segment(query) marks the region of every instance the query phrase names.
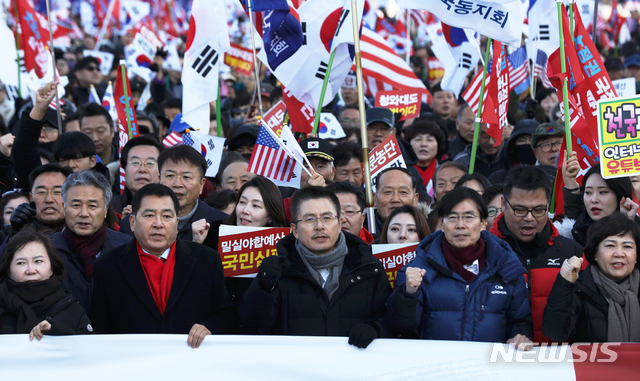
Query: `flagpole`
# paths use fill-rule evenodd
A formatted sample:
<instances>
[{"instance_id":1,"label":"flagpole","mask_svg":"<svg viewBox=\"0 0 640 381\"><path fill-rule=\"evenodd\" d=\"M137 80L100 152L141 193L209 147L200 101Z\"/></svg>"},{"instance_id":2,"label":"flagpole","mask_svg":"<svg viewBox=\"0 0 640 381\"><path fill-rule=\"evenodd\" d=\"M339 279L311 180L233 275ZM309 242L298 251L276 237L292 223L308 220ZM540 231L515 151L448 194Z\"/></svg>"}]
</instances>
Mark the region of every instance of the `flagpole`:
<instances>
[{"instance_id":1,"label":"flagpole","mask_svg":"<svg viewBox=\"0 0 640 381\"><path fill-rule=\"evenodd\" d=\"M221 116L220 111L221 107L220 102L220 79L218 79L218 87L216 103L216 113L217 131L217 135L218 137L222 137Z\"/></svg>"},{"instance_id":2,"label":"flagpole","mask_svg":"<svg viewBox=\"0 0 640 381\"><path fill-rule=\"evenodd\" d=\"M570 4L569 14L570 26L570 33L572 41L573 44L574 38L574 14L573 5L575 2L575 0L570 0L569 4Z\"/></svg>"},{"instance_id":3,"label":"flagpole","mask_svg":"<svg viewBox=\"0 0 640 381\"><path fill-rule=\"evenodd\" d=\"M475 120L475 124L473 140L471 152L470 164L469 169L469 173L472 174L475 168L475 161L477 153L478 139L480 125L481 119L481 115L483 106L487 72L487 66L489 62L489 56L491 51L490 46L492 42L492 38L488 37L487 43L486 52L485 64L483 70L483 78L481 84L481 91L480 89L478 108L477 115Z\"/></svg>"},{"instance_id":4,"label":"flagpole","mask_svg":"<svg viewBox=\"0 0 640 381\"><path fill-rule=\"evenodd\" d=\"M126 118L128 129L128 138L130 141L133 137L131 121L131 111L128 91L127 87L127 83L128 79L127 77L125 61L121 59L119 63L121 68L122 78L122 83L124 96L124 100L126 109Z\"/></svg>"},{"instance_id":5,"label":"flagpole","mask_svg":"<svg viewBox=\"0 0 640 381\"><path fill-rule=\"evenodd\" d=\"M110 0L107 12L107 14L104 20L98 35L98 39L96 43L95 49L98 50L101 45L104 38L104 36L112 15L116 0Z\"/></svg>"},{"instance_id":6,"label":"flagpole","mask_svg":"<svg viewBox=\"0 0 640 381\"><path fill-rule=\"evenodd\" d=\"M357 9L356 0L351 0L351 8L354 39L354 44L356 71L356 81L358 96L358 105L360 117L360 123L363 159L364 179L366 202L366 212L368 223L368 229L371 234L376 234L375 219L376 221L373 199L372 183L369 159L368 137L366 123L366 115L364 99L364 90L362 72L361 55L359 33L359 29L360 23L357 16Z\"/></svg>"},{"instance_id":7,"label":"flagpole","mask_svg":"<svg viewBox=\"0 0 640 381\"><path fill-rule=\"evenodd\" d=\"M594 0L594 12L592 30L592 39L595 47L596 41L597 25L598 5L599 1L598 0Z\"/></svg>"},{"instance_id":8,"label":"flagpole","mask_svg":"<svg viewBox=\"0 0 640 381\"><path fill-rule=\"evenodd\" d=\"M17 0L15 0L15 14L16 26L15 35L17 50L16 49L17 58L16 56L18 68L18 95L21 99L22 98L21 93L21 72L20 53L19 55L20 47L20 41L18 32L18 28L20 27L18 7L17 4Z\"/></svg>"},{"instance_id":9,"label":"flagpole","mask_svg":"<svg viewBox=\"0 0 640 381\"><path fill-rule=\"evenodd\" d=\"M49 33L50 41L50 51L52 59L52 63L53 73L54 82L56 83L60 80L57 76L56 65L56 59L55 55L53 42L51 22L50 15L50 1L46 0L47 16ZM57 114L57 119L59 134L62 134L62 120L60 110L60 104L59 97L56 84L54 91L55 91L56 110Z\"/></svg>"},{"instance_id":10,"label":"flagpole","mask_svg":"<svg viewBox=\"0 0 640 381\"><path fill-rule=\"evenodd\" d=\"M316 135L318 134L318 130L324 99L327 86L328 82L329 82L330 74L336 51L336 48L331 53L328 65L326 74L324 79L319 102L318 107L315 114L314 123L312 133Z\"/></svg>"},{"instance_id":11,"label":"flagpole","mask_svg":"<svg viewBox=\"0 0 640 381\"><path fill-rule=\"evenodd\" d=\"M412 45L410 41L411 41L410 32L411 34L411 24L410 9L406 9L406 62L408 66L410 63L410 54Z\"/></svg>"},{"instance_id":12,"label":"flagpole","mask_svg":"<svg viewBox=\"0 0 640 381\"><path fill-rule=\"evenodd\" d=\"M254 29L251 0L247 0L247 4L248 12L250 20L250 29L251 36L252 48L254 63L254 70L256 78L256 82L258 98L259 110L259 116L262 117L263 115L263 107L261 97L260 80L258 64L257 59L255 46Z\"/></svg>"},{"instance_id":13,"label":"flagpole","mask_svg":"<svg viewBox=\"0 0 640 381\"><path fill-rule=\"evenodd\" d=\"M301 165L303 170L307 173L309 177L313 176L305 166L304 168L304 163L300 162L296 156L292 152L284 143L280 137L265 123L263 118L259 116L258 119L261 123L261 126L266 129L266 130L271 136L273 138L278 142L281 147L285 152L285 153ZM315 175L315 172L312 165L310 164L306 155L302 155L305 161L309 167Z\"/></svg>"},{"instance_id":14,"label":"flagpole","mask_svg":"<svg viewBox=\"0 0 640 381\"><path fill-rule=\"evenodd\" d=\"M570 126L570 115L568 97L568 83L567 85L568 78L565 76L563 84L563 107L564 111L565 133L566 146L567 150L567 155L572 152L572 146ZM561 70L563 74L566 74L566 57L563 33L562 14L562 1L555 0L557 1L557 7L559 26L559 33L561 61Z\"/></svg>"}]
</instances>

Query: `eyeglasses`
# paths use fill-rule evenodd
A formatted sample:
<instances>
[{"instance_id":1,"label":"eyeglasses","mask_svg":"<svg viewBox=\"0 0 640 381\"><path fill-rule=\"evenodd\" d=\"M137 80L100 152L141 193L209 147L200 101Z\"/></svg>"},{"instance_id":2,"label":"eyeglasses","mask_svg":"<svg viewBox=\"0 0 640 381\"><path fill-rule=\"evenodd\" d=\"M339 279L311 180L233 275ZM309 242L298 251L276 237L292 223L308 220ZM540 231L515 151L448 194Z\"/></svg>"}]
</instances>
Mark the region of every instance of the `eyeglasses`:
<instances>
[{"instance_id":1,"label":"eyeglasses","mask_svg":"<svg viewBox=\"0 0 640 381\"><path fill-rule=\"evenodd\" d=\"M58 132L58 129L54 127L47 126L42 128L45 133L53 133Z\"/></svg>"},{"instance_id":2,"label":"eyeglasses","mask_svg":"<svg viewBox=\"0 0 640 381\"><path fill-rule=\"evenodd\" d=\"M518 217L525 217L530 211L533 217L542 217L546 215L547 211L547 206L543 207L537 207L532 209L528 209L523 207L516 207L514 208L512 204L505 198L506 203L508 204L513 211L515 216Z\"/></svg>"},{"instance_id":3,"label":"eyeglasses","mask_svg":"<svg viewBox=\"0 0 640 381\"><path fill-rule=\"evenodd\" d=\"M85 68L85 70L90 71L100 71L100 68L96 66L89 66Z\"/></svg>"},{"instance_id":4,"label":"eyeglasses","mask_svg":"<svg viewBox=\"0 0 640 381\"><path fill-rule=\"evenodd\" d=\"M53 197L60 197L62 192L61 193L61 189L54 189L50 191L45 189L38 189L33 195L37 198L42 198L40 199L46 198L49 193Z\"/></svg>"},{"instance_id":5,"label":"eyeglasses","mask_svg":"<svg viewBox=\"0 0 640 381\"><path fill-rule=\"evenodd\" d=\"M552 148L556 150L560 150L562 146L562 141L558 141L560 142L552 143L544 143L540 144L535 148L539 148L543 151L541 152L549 152L553 149Z\"/></svg>"},{"instance_id":6,"label":"eyeglasses","mask_svg":"<svg viewBox=\"0 0 640 381\"><path fill-rule=\"evenodd\" d=\"M373 123L367 126L367 130L372 132L375 131L380 131L384 133L386 133L392 130L392 129L393 128L388 125L380 123L380 124Z\"/></svg>"},{"instance_id":7,"label":"eyeglasses","mask_svg":"<svg viewBox=\"0 0 640 381\"><path fill-rule=\"evenodd\" d=\"M315 227L319 220L322 224L322 225L327 226L331 225L337 221L338 217L332 214L328 214L320 217L310 216L304 218L300 220L293 222L296 224L300 223L306 227Z\"/></svg>"},{"instance_id":8,"label":"eyeglasses","mask_svg":"<svg viewBox=\"0 0 640 381\"><path fill-rule=\"evenodd\" d=\"M449 215L442 217L443 222L445 223L456 224L461 220L465 223L469 224L475 222L479 217L473 214L466 214L461 216L457 214L449 214Z\"/></svg>"},{"instance_id":9,"label":"eyeglasses","mask_svg":"<svg viewBox=\"0 0 640 381\"><path fill-rule=\"evenodd\" d=\"M157 162L153 161L148 161L144 162L144 163L138 160L134 160L136 161L130 161L128 164L132 166L134 168L138 168L144 164L145 167L150 169L155 167L157 166Z\"/></svg>"},{"instance_id":10,"label":"eyeglasses","mask_svg":"<svg viewBox=\"0 0 640 381\"><path fill-rule=\"evenodd\" d=\"M348 119L350 118L344 118L340 120L340 123L343 124L359 125L360 123L360 119L358 118Z\"/></svg>"},{"instance_id":11,"label":"eyeglasses","mask_svg":"<svg viewBox=\"0 0 640 381\"><path fill-rule=\"evenodd\" d=\"M361 214L362 212L362 210L344 210L343 209L342 214L350 218L354 217L357 214Z\"/></svg>"},{"instance_id":12,"label":"eyeglasses","mask_svg":"<svg viewBox=\"0 0 640 381\"><path fill-rule=\"evenodd\" d=\"M502 208L489 207L488 210L488 215L489 217L493 217L497 215L498 214L502 213Z\"/></svg>"}]
</instances>

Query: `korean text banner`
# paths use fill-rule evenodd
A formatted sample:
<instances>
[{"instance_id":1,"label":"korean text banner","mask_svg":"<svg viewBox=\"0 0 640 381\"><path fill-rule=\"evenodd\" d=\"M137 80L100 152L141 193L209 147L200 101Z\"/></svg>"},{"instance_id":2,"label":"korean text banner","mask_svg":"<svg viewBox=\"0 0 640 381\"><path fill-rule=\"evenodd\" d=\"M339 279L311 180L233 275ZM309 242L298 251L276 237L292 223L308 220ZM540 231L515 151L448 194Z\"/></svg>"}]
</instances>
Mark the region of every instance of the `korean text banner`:
<instances>
[{"instance_id":1,"label":"korean text banner","mask_svg":"<svg viewBox=\"0 0 640 381\"><path fill-rule=\"evenodd\" d=\"M526 10L521 0L503 0L499 1L481 0L399 0L398 5L402 8L420 9L430 11L443 22L449 25L461 28L469 28L494 39L510 45L520 46L522 34L522 28Z\"/></svg>"},{"instance_id":2,"label":"korean text banner","mask_svg":"<svg viewBox=\"0 0 640 381\"><path fill-rule=\"evenodd\" d=\"M224 272L226 277L253 277L257 274L259 266L264 258L268 256L277 255L276 245L278 241L290 233L291 228L274 228L246 227L225 225L221 225L219 232L219 245L218 250L220 254Z\"/></svg>"},{"instance_id":3,"label":"korean text banner","mask_svg":"<svg viewBox=\"0 0 640 381\"><path fill-rule=\"evenodd\" d=\"M420 113L422 95L425 93L419 89L405 89L407 90L393 91L377 91L375 99L375 106L387 108L393 111L393 113L401 113L402 115L399 120L400 121L406 120L412 118L418 117Z\"/></svg>"},{"instance_id":4,"label":"korean text banner","mask_svg":"<svg viewBox=\"0 0 640 381\"><path fill-rule=\"evenodd\" d=\"M397 271L401 269L415 258L418 243L410 243L406 244L376 244L372 245L372 254L382 262L392 287L395 288L395 283Z\"/></svg>"},{"instance_id":5,"label":"korean text banner","mask_svg":"<svg viewBox=\"0 0 640 381\"><path fill-rule=\"evenodd\" d=\"M640 97L630 97L632 98L605 99L598 101L598 133L601 162L601 174L603 178L627 177L640 173L640 137L639 133L640 125Z\"/></svg>"},{"instance_id":6,"label":"korean text banner","mask_svg":"<svg viewBox=\"0 0 640 381\"><path fill-rule=\"evenodd\" d=\"M376 175L386 168L396 167L407 168L406 164L396 138L395 133L370 151L369 155L372 184L372 188L375 193L376 189Z\"/></svg>"},{"instance_id":7,"label":"korean text banner","mask_svg":"<svg viewBox=\"0 0 640 381\"><path fill-rule=\"evenodd\" d=\"M620 380L637 380L637 361L640 344L624 343L591 344L538 347L529 352L517 352L509 345L478 342L423 340L375 339L365 350L348 345L348 337L338 337L208 335L198 350L187 346L187 335L161 335L157 334L53 336L45 336L42 341L29 341L28 335L0 335L0 363L4 380L28 379L54 381L90 380L94 381L131 380L294 380L507 380L529 381L552 380L593 380L611 378L613 373ZM504 354L497 354L492 361L492 355L500 349Z\"/></svg>"}]
</instances>

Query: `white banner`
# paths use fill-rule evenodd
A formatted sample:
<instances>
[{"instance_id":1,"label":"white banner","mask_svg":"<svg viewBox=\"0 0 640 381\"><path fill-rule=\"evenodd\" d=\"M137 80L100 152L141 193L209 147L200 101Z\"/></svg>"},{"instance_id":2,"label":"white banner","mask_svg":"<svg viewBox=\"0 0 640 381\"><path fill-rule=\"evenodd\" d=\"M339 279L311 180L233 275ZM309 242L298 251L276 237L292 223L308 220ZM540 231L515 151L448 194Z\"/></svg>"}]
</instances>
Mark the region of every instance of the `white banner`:
<instances>
[{"instance_id":1,"label":"white banner","mask_svg":"<svg viewBox=\"0 0 640 381\"><path fill-rule=\"evenodd\" d=\"M507 352L507 346L495 345L504 350L505 355L499 355L491 362L494 345L490 343L386 339L377 339L365 350L348 345L348 337L245 336L207 336L199 349L192 349L187 344L187 335L148 335L120 335L46 336L40 341L30 342L27 335L0 335L0 364L3 380L17 380L22 379L55 381L96 380L280 380L496 380L576 380L574 364L567 361L573 357L568 347L557 347L556 362L540 361L539 357L550 358L547 348L535 348L530 352ZM617 374L615 362L603 364L611 376Z\"/></svg>"}]
</instances>

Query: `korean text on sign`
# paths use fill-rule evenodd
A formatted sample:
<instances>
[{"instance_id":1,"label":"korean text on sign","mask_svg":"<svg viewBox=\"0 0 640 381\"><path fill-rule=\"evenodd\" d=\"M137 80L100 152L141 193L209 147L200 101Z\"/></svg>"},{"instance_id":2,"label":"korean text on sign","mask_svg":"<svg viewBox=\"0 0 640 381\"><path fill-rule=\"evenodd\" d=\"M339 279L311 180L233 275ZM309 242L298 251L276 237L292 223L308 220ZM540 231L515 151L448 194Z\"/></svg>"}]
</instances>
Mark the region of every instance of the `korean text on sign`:
<instances>
[{"instance_id":1,"label":"korean text on sign","mask_svg":"<svg viewBox=\"0 0 640 381\"><path fill-rule=\"evenodd\" d=\"M376 257L382 262L392 287L395 288L395 282L397 278L397 271L401 269L412 261L416 255L417 243L413 244L376 244L372 245L372 251L375 257Z\"/></svg>"},{"instance_id":2,"label":"korean text on sign","mask_svg":"<svg viewBox=\"0 0 640 381\"><path fill-rule=\"evenodd\" d=\"M399 167L406 168L406 165L400 149L395 135L391 135L391 136L374 148L369 154L370 168L373 188L374 192L376 188L376 175L383 170L390 167Z\"/></svg>"},{"instance_id":3,"label":"korean text on sign","mask_svg":"<svg viewBox=\"0 0 640 381\"><path fill-rule=\"evenodd\" d=\"M382 107L390 109L393 113L401 113L402 117L399 119L400 121L416 117L419 115L420 111L423 92L419 90L412 91L408 91L378 91L376 94L376 99L375 103L376 107Z\"/></svg>"},{"instance_id":4,"label":"korean text on sign","mask_svg":"<svg viewBox=\"0 0 640 381\"><path fill-rule=\"evenodd\" d=\"M604 99L598 102L598 132L601 162L602 160L601 170L603 178L626 177L640 173L640 96L620 99Z\"/></svg>"},{"instance_id":5,"label":"korean text on sign","mask_svg":"<svg viewBox=\"0 0 640 381\"><path fill-rule=\"evenodd\" d=\"M290 233L290 228L252 228L248 229L234 226L221 225L220 229L219 246L219 251L221 258L225 277L250 276L255 276L263 259L268 256L277 255L276 245L278 241Z\"/></svg>"}]
</instances>

